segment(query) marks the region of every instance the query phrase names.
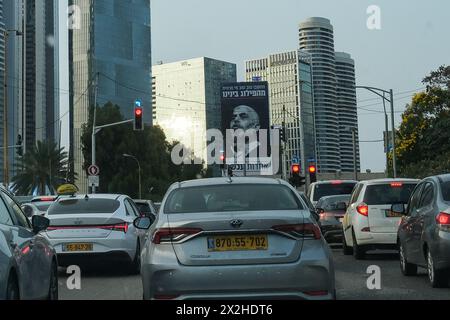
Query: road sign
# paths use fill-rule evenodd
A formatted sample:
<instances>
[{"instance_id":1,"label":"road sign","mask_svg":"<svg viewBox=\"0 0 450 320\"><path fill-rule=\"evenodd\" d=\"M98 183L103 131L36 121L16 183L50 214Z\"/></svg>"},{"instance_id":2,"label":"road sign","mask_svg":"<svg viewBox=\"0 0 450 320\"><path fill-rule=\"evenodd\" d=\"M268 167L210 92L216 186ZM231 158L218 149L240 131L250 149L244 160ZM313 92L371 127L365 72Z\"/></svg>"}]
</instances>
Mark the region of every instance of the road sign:
<instances>
[{"instance_id":1,"label":"road sign","mask_svg":"<svg viewBox=\"0 0 450 320\"><path fill-rule=\"evenodd\" d=\"M299 164L300 162L299 158L295 156L292 158L292 164Z\"/></svg>"},{"instance_id":2,"label":"road sign","mask_svg":"<svg viewBox=\"0 0 450 320\"><path fill-rule=\"evenodd\" d=\"M90 176L98 176L100 172L100 171L99 167L95 165L91 165L88 169L88 172Z\"/></svg>"},{"instance_id":3,"label":"road sign","mask_svg":"<svg viewBox=\"0 0 450 320\"><path fill-rule=\"evenodd\" d=\"M99 176L89 176L88 178L89 186L92 187L99 187L99 185L100 181Z\"/></svg>"}]
</instances>

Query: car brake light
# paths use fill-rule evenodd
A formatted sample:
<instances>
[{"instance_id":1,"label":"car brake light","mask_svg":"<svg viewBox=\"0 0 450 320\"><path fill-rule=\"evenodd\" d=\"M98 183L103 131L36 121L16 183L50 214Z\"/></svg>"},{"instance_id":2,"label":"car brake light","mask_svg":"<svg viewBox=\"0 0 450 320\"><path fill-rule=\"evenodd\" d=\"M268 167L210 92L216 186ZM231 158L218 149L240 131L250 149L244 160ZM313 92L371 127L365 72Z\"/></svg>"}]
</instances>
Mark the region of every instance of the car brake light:
<instances>
[{"instance_id":1,"label":"car brake light","mask_svg":"<svg viewBox=\"0 0 450 320\"><path fill-rule=\"evenodd\" d=\"M63 230L84 229L100 229L116 231L121 231L127 234L129 226L128 223L120 223L122 224L110 225L103 225L91 226L87 225L81 226L51 226L47 228L47 231Z\"/></svg>"},{"instance_id":2,"label":"car brake light","mask_svg":"<svg viewBox=\"0 0 450 320\"><path fill-rule=\"evenodd\" d=\"M403 187L403 183L399 182L393 182L395 183L391 183L391 187L394 188L398 188Z\"/></svg>"},{"instance_id":3,"label":"car brake light","mask_svg":"<svg viewBox=\"0 0 450 320\"><path fill-rule=\"evenodd\" d=\"M362 215L368 217L369 210L368 206L364 203L360 204L357 208L357 212Z\"/></svg>"},{"instance_id":4,"label":"car brake light","mask_svg":"<svg viewBox=\"0 0 450 320\"><path fill-rule=\"evenodd\" d=\"M295 224L291 225L285 225L275 226L271 229L289 234L297 238L312 238L316 240L317 240L321 239L322 235L320 229L317 225L313 224Z\"/></svg>"},{"instance_id":5,"label":"car brake light","mask_svg":"<svg viewBox=\"0 0 450 320\"><path fill-rule=\"evenodd\" d=\"M335 180L330 183L333 185L338 185L342 184L342 181L338 180Z\"/></svg>"},{"instance_id":6,"label":"car brake light","mask_svg":"<svg viewBox=\"0 0 450 320\"><path fill-rule=\"evenodd\" d=\"M450 231L450 214L442 212L438 214L436 218L436 221L440 229L444 231Z\"/></svg>"},{"instance_id":7,"label":"car brake light","mask_svg":"<svg viewBox=\"0 0 450 320\"><path fill-rule=\"evenodd\" d=\"M160 244L166 242L178 242L190 236L198 234L202 232L202 229L194 228L162 228L155 231L153 235L152 242L155 244Z\"/></svg>"}]
</instances>

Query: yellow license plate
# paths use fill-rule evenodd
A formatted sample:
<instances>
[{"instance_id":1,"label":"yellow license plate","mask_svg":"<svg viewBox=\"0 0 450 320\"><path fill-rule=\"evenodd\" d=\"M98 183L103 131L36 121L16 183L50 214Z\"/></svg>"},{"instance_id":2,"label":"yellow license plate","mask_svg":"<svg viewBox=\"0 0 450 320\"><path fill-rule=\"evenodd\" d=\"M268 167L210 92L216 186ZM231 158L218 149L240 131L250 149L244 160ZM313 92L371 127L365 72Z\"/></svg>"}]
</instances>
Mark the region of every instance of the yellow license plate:
<instances>
[{"instance_id":1,"label":"yellow license plate","mask_svg":"<svg viewBox=\"0 0 450 320\"><path fill-rule=\"evenodd\" d=\"M63 245L63 251L66 252L86 252L93 251L93 244L87 243L74 243L72 244L67 244Z\"/></svg>"},{"instance_id":2,"label":"yellow license plate","mask_svg":"<svg viewBox=\"0 0 450 320\"><path fill-rule=\"evenodd\" d=\"M396 213L390 210L386 210L386 217L389 218L398 218L403 216L404 215L400 213Z\"/></svg>"},{"instance_id":3,"label":"yellow license plate","mask_svg":"<svg viewBox=\"0 0 450 320\"><path fill-rule=\"evenodd\" d=\"M268 239L267 235L238 235L234 236L222 236L212 237L208 238L208 250L211 252L238 251L247 251L268 250L269 246Z\"/></svg>"}]
</instances>

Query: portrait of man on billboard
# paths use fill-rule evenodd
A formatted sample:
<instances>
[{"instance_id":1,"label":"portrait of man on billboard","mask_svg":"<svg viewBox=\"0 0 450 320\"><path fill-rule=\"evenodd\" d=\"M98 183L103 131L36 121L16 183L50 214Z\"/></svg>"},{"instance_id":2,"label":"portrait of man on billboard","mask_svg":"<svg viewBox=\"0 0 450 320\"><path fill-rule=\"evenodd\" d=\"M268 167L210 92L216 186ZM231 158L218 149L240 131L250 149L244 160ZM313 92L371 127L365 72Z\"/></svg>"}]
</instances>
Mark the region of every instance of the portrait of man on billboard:
<instances>
[{"instance_id":1,"label":"portrait of man on billboard","mask_svg":"<svg viewBox=\"0 0 450 320\"><path fill-rule=\"evenodd\" d=\"M261 126L260 123L260 118L258 114L252 107L245 105L240 105L235 107L233 111L231 123L229 128L236 130L241 129L245 131L250 129L259 130Z\"/></svg>"}]
</instances>

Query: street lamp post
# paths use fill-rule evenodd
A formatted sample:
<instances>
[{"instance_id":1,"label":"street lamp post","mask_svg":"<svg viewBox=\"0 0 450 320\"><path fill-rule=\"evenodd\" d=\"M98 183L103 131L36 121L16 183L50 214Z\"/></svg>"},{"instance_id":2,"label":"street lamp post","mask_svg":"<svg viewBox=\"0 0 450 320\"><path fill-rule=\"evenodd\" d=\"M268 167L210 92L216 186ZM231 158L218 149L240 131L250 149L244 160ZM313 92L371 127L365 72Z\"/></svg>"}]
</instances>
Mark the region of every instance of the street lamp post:
<instances>
[{"instance_id":1,"label":"street lamp post","mask_svg":"<svg viewBox=\"0 0 450 320\"><path fill-rule=\"evenodd\" d=\"M141 168L139 160L134 156L127 154L123 154L124 157L133 159L137 162L139 171L139 199L142 199L142 195L141 182Z\"/></svg>"},{"instance_id":2,"label":"street lamp post","mask_svg":"<svg viewBox=\"0 0 450 320\"><path fill-rule=\"evenodd\" d=\"M377 95L383 99L384 107L385 107L385 101L391 102L390 103L391 108L392 140L393 165L393 178L397 178L396 154L395 124L394 111L394 97L392 88L389 91L382 89L374 87L362 86L356 86L355 89L365 89ZM385 115L387 121L387 114L386 109L385 109ZM388 135L388 128L385 129ZM387 94L390 98L386 98Z\"/></svg>"},{"instance_id":3,"label":"street lamp post","mask_svg":"<svg viewBox=\"0 0 450 320\"><path fill-rule=\"evenodd\" d=\"M7 65L8 61L8 40L10 32L15 32L16 37L23 36L23 33L19 31L14 29L13 29L3 31L5 56L4 57L4 99L3 122L3 147L8 146L8 91L7 77L8 71ZM4 148L3 157L4 161L3 162L4 184L5 188L9 188L9 157L8 148Z\"/></svg>"}]
</instances>

